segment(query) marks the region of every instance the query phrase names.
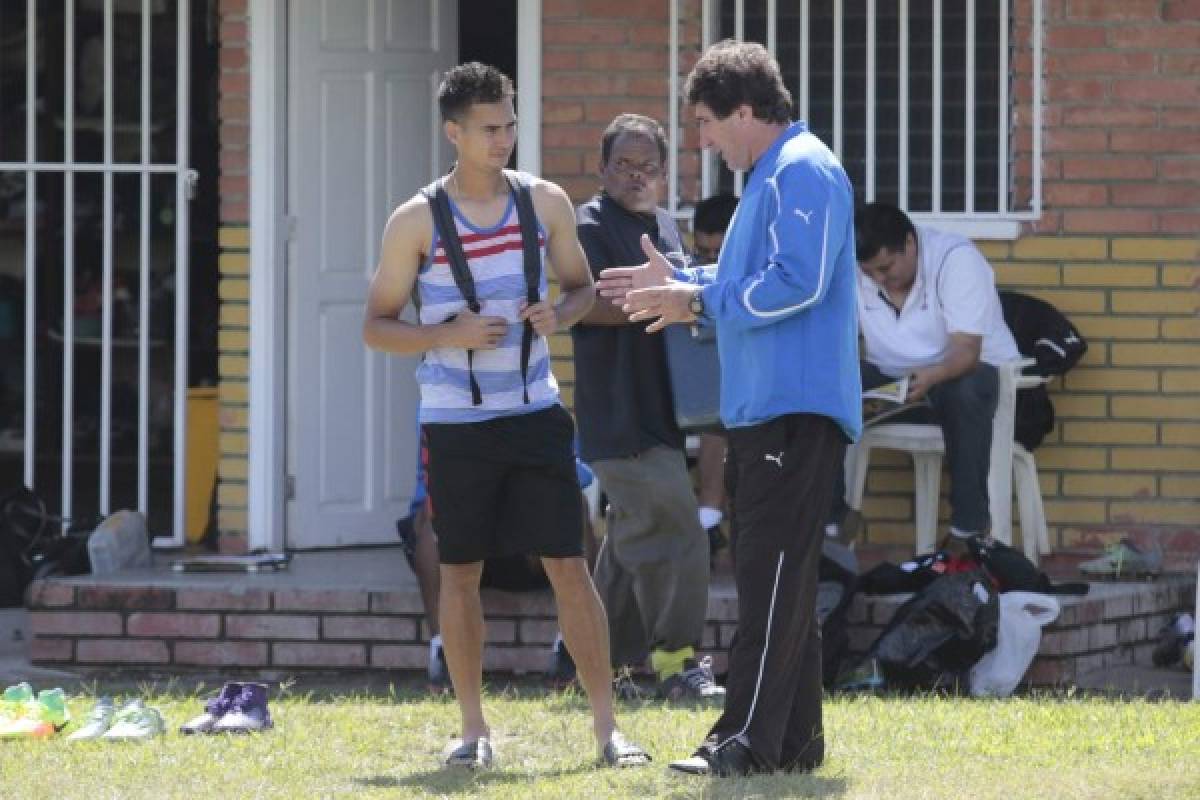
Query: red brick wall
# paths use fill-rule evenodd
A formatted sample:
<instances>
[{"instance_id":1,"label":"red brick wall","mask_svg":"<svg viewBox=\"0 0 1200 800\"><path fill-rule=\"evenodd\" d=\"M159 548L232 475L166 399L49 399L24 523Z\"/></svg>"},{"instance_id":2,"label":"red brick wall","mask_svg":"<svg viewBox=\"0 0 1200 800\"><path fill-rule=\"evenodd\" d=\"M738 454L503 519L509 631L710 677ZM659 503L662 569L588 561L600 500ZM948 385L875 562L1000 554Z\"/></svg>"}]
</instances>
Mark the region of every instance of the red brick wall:
<instances>
[{"instance_id":1,"label":"red brick wall","mask_svg":"<svg viewBox=\"0 0 1200 800\"><path fill-rule=\"evenodd\" d=\"M587 198L598 188L597 170L601 133L614 116L622 112L643 113L668 126L669 3L640 0L545 0L543 7L543 77L542 176L561 184L577 203ZM685 75L698 54L700 41L700 0L680 0L680 71ZM695 199L699 162L695 142L686 139L679 166L681 198L689 201Z\"/></svg>"},{"instance_id":2,"label":"red brick wall","mask_svg":"<svg viewBox=\"0 0 1200 800\"><path fill-rule=\"evenodd\" d=\"M1195 0L1044 0L1044 127L1043 194L1046 211L1037 232L1076 234L1194 235L1200 228L1200 45L1200 3ZM1016 42L1027 41L1030 0L1018 0ZM1017 61L1016 87L1029 87L1031 63L1027 49Z\"/></svg>"},{"instance_id":3,"label":"red brick wall","mask_svg":"<svg viewBox=\"0 0 1200 800\"><path fill-rule=\"evenodd\" d=\"M221 73L219 80L220 164L221 222L226 225L245 225L249 218L248 206L249 122L250 77L249 64L247 0L221 0L218 11L220 48L219 65Z\"/></svg>"}]
</instances>

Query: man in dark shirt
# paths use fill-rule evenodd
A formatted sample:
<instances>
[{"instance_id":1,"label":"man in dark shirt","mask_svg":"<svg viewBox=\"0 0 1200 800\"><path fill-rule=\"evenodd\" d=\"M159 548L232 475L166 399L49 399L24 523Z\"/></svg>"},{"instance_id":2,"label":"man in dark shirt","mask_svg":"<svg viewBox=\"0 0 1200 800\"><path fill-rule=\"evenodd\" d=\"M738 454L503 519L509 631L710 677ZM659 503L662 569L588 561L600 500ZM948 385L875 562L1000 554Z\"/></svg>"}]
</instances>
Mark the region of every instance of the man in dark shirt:
<instances>
[{"instance_id":1,"label":"man in dark shirt","mask_svg":"<svg viewBox=\"0 0 1200 800\"><path fill-rule=\"evenodd\" d=\"M600 299L572 330L576 371L576 407L582 459L593 467L610 502L606 532L593 577L608 613L613 665L642 664L648 653L662 695L670 699L686 698L723 699L724 690L714 684L708 660L698 661L694 649L701 637L706 614L709 571L707 539L697 519L697 507L684 456L684 437L675 422L662 337L630 322L619 308ZM644 261L640 240L645 235L664 253L674 254L681 266L684 258L679 233L669 213L656 205L665 177L666 140L660 125L648 117L624 113L615 118L603 135L600 170L604 190L576 210L579 236L592 271Z\"/></svg>"}]
</instances>

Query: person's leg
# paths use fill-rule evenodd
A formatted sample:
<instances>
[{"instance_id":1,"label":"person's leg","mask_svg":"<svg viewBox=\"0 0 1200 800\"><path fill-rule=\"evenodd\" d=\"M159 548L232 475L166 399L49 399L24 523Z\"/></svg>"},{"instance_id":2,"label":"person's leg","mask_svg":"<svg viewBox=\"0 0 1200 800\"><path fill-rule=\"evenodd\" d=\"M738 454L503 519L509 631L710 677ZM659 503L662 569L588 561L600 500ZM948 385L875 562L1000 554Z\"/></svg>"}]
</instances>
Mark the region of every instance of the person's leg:
<instances>
[{"instance_id":1,"label":"person's leg","mask_svg":"<svg viewBox=\"0 0 1200 800\"><path fill-rule=\"evenodd\" d=\"M614 526L615 519L609 523L607 533L600 546L593 573L593 581L606 613L609 630L610 652L613 667L640 666L647 657L646 637L633 585L633 577L621 564L614 554Z\"/></svg>"},{"instance_id":2,"label":"person's leg","mask_svg":"<svg viewBox=\"0 0 1200 800\"><path fill-rule=\"evenodd\" d=\"M481 705L482 659L484 628L479 589L485 560L495 548L497 511L502 508L502 493L510 472L508 465L479 455L493 453L489 448L488 423L425 425L429 459L428 488L436 520L438 558L440 563L439 626L448 670L462 718L461 740L469 744L489 734Z\"/></svg>"},{"instance_id":3,"label":"person's leg","mask_svg":"<svg viewBox=\"0 0 1200 800\"><path fill-rule=\"evenodd\" d=\"M436 535L426 506L421 506L414 518L415 544L412 562L413 571L416 576L425 614L425 618L431 638L440 634L439 615L439 603L440 582Z\"/></svg>"},{"instance_id":4,"label":"person's leg","mask_svg":"<svg viewBox=\"0 0 1200 800\"><path fill-rule=\"evenodd\" d=\"M701 525L707 529L719 524L725 508L724 467L726 444L724 436L719 434L706 433L701 435L697 460L698 485L697 492L697 500L702 516L706 509L715 512L713 521L706 525L707 520L701 519Z\"/></svg>"},{"instance_id":5,"label":"person's leg","mask_svg":"<svg viewBox=\"0 0 1200 800\"><path fill-rule=\"evenodd\" d=\"M599 554L601 544L597 537L594 529L589 511L588 505L584 502L582 513L583 540L584 556L586 558L589 569L594 570Z\"/></svg>"},{"instance_id":6,"label":"person's leg","mask_svg":"<svg viewBox=\"0 0 1200 800\"><path fill-rule=\"evenodd\" d=\"M709 572L708 547L696 515L696 504L682 451L656 446L634 458L599 462L595 465L610 499L610 529L604 558L628 578L633 598L603 594L611 615L615 608L620 616L609 621L614 643L626 640L628 630L622 609L632 603L640 616L638 650L643 654L649 649L660 682L684 670L683 659L694 658L694 649L702 635L706 615ZM597 573L602 579L609 573Z\"/></svg>"},{"instance_id":7,"label":"person's leg","mask_svg":"<svg viewBox=\"0 0 1200 800\"><path fill-rule=\"evenodd\" d=\"M605 612L587 569L584 558L543 558L543 564L555 595L560 625L565 642L576 664L579 678L587 695L592 712L594 733L601 748L608 742L616 726L613 708L608 628Z\"/></svg>"},{"instance_id":8,"label":"person's leg","mask_svg":"<svg viewBox=\"0 0 1200 800\"><path fill-rule=\"evenodd\" d=\"M540 555L558 605L560 627L592 709L594 731L604 762L616 766L632 766L647 763L646 754L617 733L613 710L611 673L607 620L584 559L581 527L583 502L572 451L573 423L566 411L558 406L513 420L510 426L514 441L538 443L536 450L529 453L529 462L513 469L506 480L500 520L499 544L503 547Z\"/></svg>"},{"instance_id":9,"label":"person's leg","mask_svg":"<svg viewBox=\"0 0 1200 800\"><path fill-rule=\"evenodd\" d=\"M988 483L993 423L998 398L998 373L994 366L981 363L971 372L936 386L931 390L929 397L945 439L947 463L951 478L950 497L952 532L958 535L985 533L990 527Z\"/></svg>"},{"instance_id":10,"label":"person's leg","mask_svg":"<svg viewBox=\"0 0 1200 800\"><path fill-rule=\"evenodd\" d=\"M739 605L738 631L730 655L725 711L710 730L713 743L719 747L735 739L750 748L759 769L774 769L783 764L785 740L796 751L798 743L820 738L820 656L815 609L816 584L824 515L833 487L833 475L827 464L841 459L845 445L844 435L830 419L813 415L791 415L730 433L730 457L736 459L736 493L732 497L736 537L734 559ZM815 657L818 668L808 675L802 673Z\"/></svg>"},{"instance_id":11,"label":"person's leg","mask_svg":"<svg viewBox=\"0 0 1200 800\"><path fill-rule=\"evenodd\" d=\"M700 644L707 614L710 567L708 539L697 520L696 501L683 452L665 447L656 447L642 455L643 469L647 474L646 484L654 500L658 552L664 568L651 570L649 575L635 577L636 589L648 636L648 642L660 684L694 666L683 662L695 659L695 647Z\"/></svg>"},{"instance_id":12,"label":"person's leg","mask_svg":"<svg viewBox=\"0 0 1200 800\"><path fill-rule=\"evenodd\" d=\"M490 735L481 705L482 653L484 626L479 587L483 566L482 561L468 564L441 564L440 618L443 646L462 720L462 740L467 743Z\"/></svg>"},{"instance_id":13,"label":"person's leg","mask_svg":"<svg viewBox=\"0 0 1200 800\"><path fill-rule=\"evenodd\" d=\"M822 642L819 624L809 625L809 634L800 655L798 672L800 679L785 730L778 768L786 771L805 772L813 770L823 763L825 752L822 712Z\"/></svg>"}]
</instances>

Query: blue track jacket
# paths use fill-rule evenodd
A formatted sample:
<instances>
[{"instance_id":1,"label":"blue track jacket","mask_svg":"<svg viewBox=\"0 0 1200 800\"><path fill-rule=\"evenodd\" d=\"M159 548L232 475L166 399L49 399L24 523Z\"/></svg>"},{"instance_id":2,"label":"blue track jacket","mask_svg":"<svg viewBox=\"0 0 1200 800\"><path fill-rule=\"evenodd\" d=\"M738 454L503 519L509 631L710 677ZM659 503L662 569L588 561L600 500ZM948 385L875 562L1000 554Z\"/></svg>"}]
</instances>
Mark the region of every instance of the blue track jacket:
<instances>
[{"instance_id":1,"label":"blue track jacket","mask_svg":"<svg viewBox=\"0 0 1200 800\"><path fill-rule=\"evenodd\" d=\"M800 122L790 125L753 166L722 248L715 273L711 267L676 270L678 279L701 284L706 314L716 327L721 369L721 418L726 427L749 426L789 413L815 413L833 418L852 441L861 435L861 393L857 339L856 273L852 187L836 156Z\"/></svg>"}]
</instances>

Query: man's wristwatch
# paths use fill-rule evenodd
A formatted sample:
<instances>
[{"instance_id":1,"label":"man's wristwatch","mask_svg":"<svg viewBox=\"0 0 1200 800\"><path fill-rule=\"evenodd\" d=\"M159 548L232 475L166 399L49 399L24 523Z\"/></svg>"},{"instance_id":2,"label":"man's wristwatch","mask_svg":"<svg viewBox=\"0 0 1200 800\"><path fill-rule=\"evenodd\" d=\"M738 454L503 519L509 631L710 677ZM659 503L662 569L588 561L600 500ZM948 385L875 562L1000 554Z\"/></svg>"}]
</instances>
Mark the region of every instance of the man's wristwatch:
<instances>
[{"instance_id":1,"label":"man's wristwatch","mask_svg":"<svg viewBox=\"0 0 1200 800\"><path fill-rule=\"evenodd\" d=\"M698 318L706 317L706 311L702 296L702 292L698 289L691 297L688 305L690 312Z\"/></svg>"}]
</instances>

